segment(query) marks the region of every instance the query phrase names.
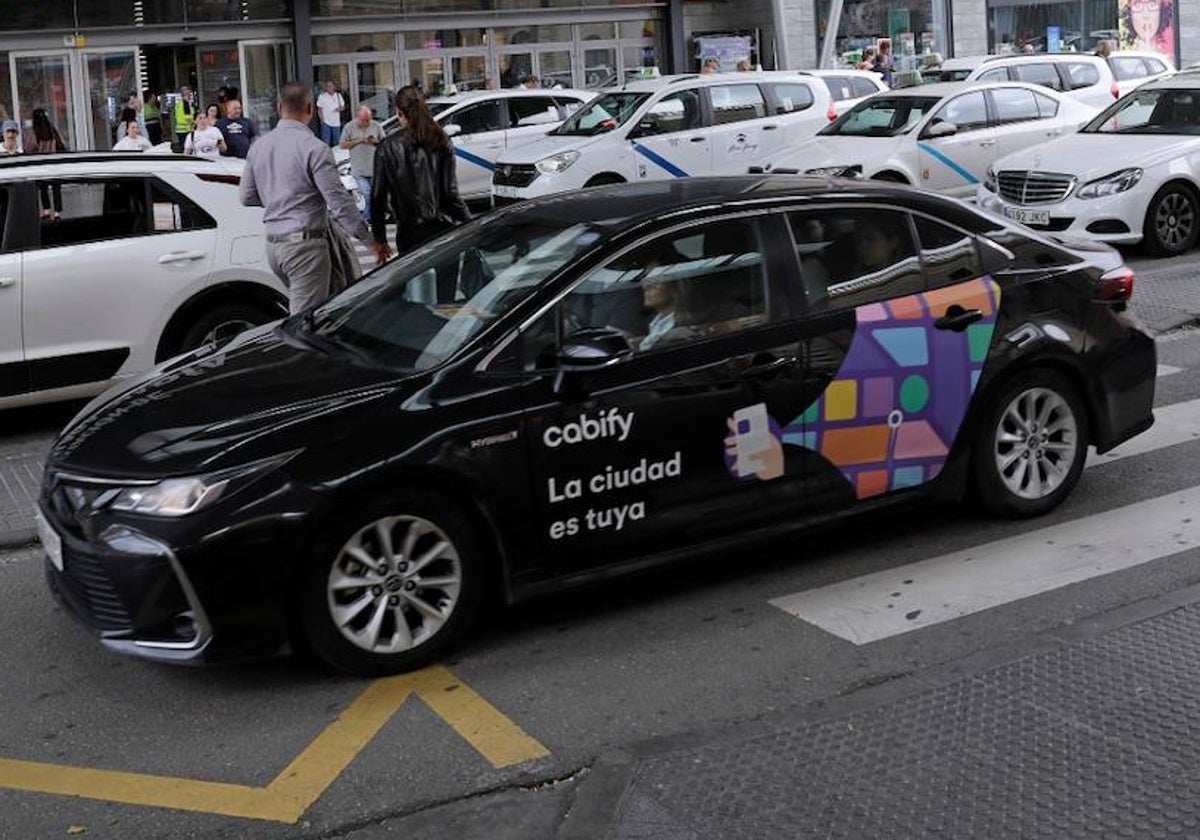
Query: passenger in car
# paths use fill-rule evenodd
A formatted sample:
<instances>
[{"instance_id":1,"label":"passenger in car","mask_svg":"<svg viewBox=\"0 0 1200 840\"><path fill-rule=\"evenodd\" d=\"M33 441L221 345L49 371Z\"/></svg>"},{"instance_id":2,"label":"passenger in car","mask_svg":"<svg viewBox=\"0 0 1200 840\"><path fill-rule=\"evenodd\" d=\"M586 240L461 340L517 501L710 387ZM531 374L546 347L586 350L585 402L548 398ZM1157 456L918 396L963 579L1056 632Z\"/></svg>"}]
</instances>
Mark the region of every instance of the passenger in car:
<instances>
[{"instance_id":1,"label":"passenger in car","mask_svg":"<svg viewBox=\"0 0 1200 840\"><path fill-rule=\"evenodd\" d=\"M664 340L665 336L677 327L677 311L679 295L676 282L666 282L650 282L644 284L643 293L645 306L654 312L649 324L647 333L641 340L638 346L638 350L645 350Z\"/></svg>"}]
</instances>

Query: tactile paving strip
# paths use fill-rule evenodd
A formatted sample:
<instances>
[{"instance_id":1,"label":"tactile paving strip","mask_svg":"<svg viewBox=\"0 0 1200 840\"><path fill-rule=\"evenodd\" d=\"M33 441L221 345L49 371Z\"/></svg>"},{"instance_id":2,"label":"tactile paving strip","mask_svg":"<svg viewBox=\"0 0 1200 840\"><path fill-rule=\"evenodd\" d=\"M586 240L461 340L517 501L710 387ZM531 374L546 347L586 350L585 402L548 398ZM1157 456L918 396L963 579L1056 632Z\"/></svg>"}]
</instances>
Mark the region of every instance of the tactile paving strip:
<instances>
[{"instance_id":1,"label":"tactile paving strip","mask_svg":"<svg viewBox=\"0 0 1200 840\"><path fill-rule=\"evenodd\" d=\"M27 532L34 527L34 507L41 480L44 459L39 455L25 455L21 456L0 457L0 542L10 535Z\"/></svg>"},{"instance_id":2,"label":"tactile paving strip","mask_svg":"<svg viewBox=\"0 0 1200 840\"><path fill-rule=\"evenodd\" d=\"M1109 632L1096 639L1037 654L882 707L739 742L725 742L654 759L640 766L612 835L619 840L645 837L650 821L672 836L704 838L990 838L1200 837L1200 605Z\"/></svg>"}]
</instances>

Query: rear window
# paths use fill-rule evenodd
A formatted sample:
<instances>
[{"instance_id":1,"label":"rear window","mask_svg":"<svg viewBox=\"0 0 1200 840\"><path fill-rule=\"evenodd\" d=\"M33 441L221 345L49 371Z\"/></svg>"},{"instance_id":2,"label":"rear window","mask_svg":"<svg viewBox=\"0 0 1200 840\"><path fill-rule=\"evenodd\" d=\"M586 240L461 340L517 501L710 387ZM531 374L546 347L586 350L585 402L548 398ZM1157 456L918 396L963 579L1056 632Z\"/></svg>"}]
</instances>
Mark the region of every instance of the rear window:
<instances>
[{"instance_id":1,"label":"rear window","mask_svg":"<svg viewBox=\"0 0 1200 840\"><path fill-rule=\"evenodd\" d=\"M1071 90L1092 86L1100 82L1100 74L1094 64L1070 62L1064 65Z\"/></svg>"},{"instance_id":2,"label":"rear window","mask_svg":"<svg viewBox=\"0 0 1200 840\"><path fill-rule=\"evenodd\" d=\"M1034 95L1038 105L1039 113L1042 118L1048 118L1056 116L1059 108L1059 102L1055 99L1049 96L1036 93Z\"/></svg>"},{"instance_id":3,"label":"rear window","mask_svg":"<svg viewBox=\"0 0 1200 840\"><path fill-rule=\"evenodd\" d=\"M794 83L770 85L770 89L775 102L775 110L777 114L784 114L804 110L814 105L814 98L811 90L807 85Z\"/></svg>"},{"instance_id":4,"label":"rear window","mask_svg":"<svg viewBox=\"0 0 1200 840\"><path fill-rule=\"evenodd\" d=\"M1019 64L1014 67L1018 80L1025 82L1044 86L1056 90L1062 90L1062 83L1057 70L1051 63L1037 63Z\"/></svg>"},{"instance_id":5,"label":"rear window","mask_svg":"<svg viewBox=\"0 0 1200 840\"><path fill-rule=\"evenodd\" d=\"M826 84L834 101L841 101L847 99L855 98L852 79L850 77L832 76L827 76L822 78Z\"/></svg>"},{"instance_id":6,"label":"rear window","mask_svg":"<svg viewBox=\"0 0 1200 840\"><path fill-rule=\"evenodd\" d=\"M719 125L766 117L766 104L761 92L756 84L742 84L740 85L722 85L709 88L713 109L714 123Z\"/></svg>"},{"instance_id":7,"label":"rear window","mask_svg":"<svg viewBox=\"0 0 1200 840\"><path fill-rule=\"evenodd\" d=\"M998 121L1003 124L1037 119L1041 116L1037 102L1032 91L1020 88L997 88L991 92L997 115Z\"/></svg>"},{"instance_id":8,"label":"rear window","mask_svg":"<svg viewBox=\"0 0 1200 840\"><path fill-rule=\"evenodd\" d=\"M1007 68L996 68L983 73L978 77L977 81L985 82L1008 81L1010 77Z\"/></svg>"}]
</instances>

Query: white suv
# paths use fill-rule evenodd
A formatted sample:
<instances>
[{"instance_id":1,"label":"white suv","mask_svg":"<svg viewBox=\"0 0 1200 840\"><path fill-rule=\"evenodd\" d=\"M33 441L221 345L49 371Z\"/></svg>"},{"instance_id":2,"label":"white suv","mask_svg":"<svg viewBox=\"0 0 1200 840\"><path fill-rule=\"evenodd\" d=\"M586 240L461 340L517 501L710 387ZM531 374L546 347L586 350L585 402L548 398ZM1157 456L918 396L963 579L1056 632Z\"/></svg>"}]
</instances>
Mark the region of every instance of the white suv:
<instances>
[{"instance_id":1,"label":"white suv","mask_svg":"<svg viewBox=\"0 0 1200 840\"><path fill-rule=\"evenodd\" d=\"M988 57L966 77L968 81L990 82L1001 81L1018 81L1045 86L1099 109L1106 107L1129 91L1151 79L1156 79L1174 72L1168 60L1161 55L1149 53L1118 52L1106 59L1094 54L1066 53L1000 56Z\"/></svg>"},{"instance_id":2,"label":"white suv","mask_svg":"<svg viewBox=\"0 0 1200 840\"><path fill-rule=\"evenodd\" d=\"M861 99L848 98L836 103L824 78L798 70L679 76L634 82L606 90L544 138L500 155L493 181L493 197L497 204L604 184L705 175L738 174L778 155L780 151L815 133Z\"/></svg>"},{"instance_id":3,"label":"white suv","mask_svg":"<svg viewBox=\"0 0 1200 840\"><path fill-rule=\"evenodd\" d=\"M261 208L245 208L238 203L238 165L187 157L127 153L8 157L0 165L0 408L90 396L118 379L137 374L178 353L286 315L285 289L266 264Z\"/></svg>"}]
</instances>

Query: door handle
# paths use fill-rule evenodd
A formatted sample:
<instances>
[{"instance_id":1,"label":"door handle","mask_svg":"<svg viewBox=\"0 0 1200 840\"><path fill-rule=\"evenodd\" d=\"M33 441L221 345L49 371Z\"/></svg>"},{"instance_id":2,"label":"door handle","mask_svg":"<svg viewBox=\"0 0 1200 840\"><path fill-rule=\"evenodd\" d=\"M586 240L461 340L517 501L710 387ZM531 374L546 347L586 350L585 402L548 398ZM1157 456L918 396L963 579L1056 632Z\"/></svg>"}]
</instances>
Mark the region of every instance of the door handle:
<instances>
[{"instance_id":1,"label":"door handle","mask_svg":"<svg viewBox=\"0 0 1200 840\"><path fill-rule=\"evenodd\" d=\"M787 368L798 364L798 359L794 357L772 357L768 355L762 355L755 358L755 363L739 372L742 377L751 378L763 378L775 375Z\"/></svg>"},{"instance_id":2,"label":"door handle","mask_svg":"<svg viewBox=\"0 0 1200 840\"><path fill-rule=\"evenodd\" d=\"M982 147L990 147L996 145L996 139L992 139L990 140L983 140L978 143Z\"/></svg>"},{"instance_id":3,"label":"door handle","mask_svg":"<svg viewBox=\"0 0 1200 840\"><path fill-rule=\"evenodd\" d=\"M16 279L12 277L0 277L0 288L6 288L15 285Z\"/></svg>"},{"instance_id":4,"label":"door handle","mask_svg":"<svg viewBox=\"0 0 1200 840\"><path fill-rule=\"evenodd\" d=\"M763 125L762 128L763 131L773 131L778 129L778 125L774 124Z\"/></svg>"},{"instance_id":5,"label":"door handle","mask_svg":"<svg viewBox=\"0 0 1200 840\"><path fill-rule=\"evenodd\" d=\"M202 259L207 256L207 252L197 251L179 251L161 255L158 259L159 264L166 264L192 261Z\"/></svg>"},{"instance_id":6,"label":"door handle","mask_svg":"<svg viewBox=\"0 0 1200 840\"><path fill-rule=\"evenodd\" d=\"M694 137L690 138L690 142L694 143L698 143L705 142L707 138L702 136Z\"/></svg>"},{"instance_id":7,"label":"door handle","mask_svg":"<svg viewBox=\"0 0 1200 840\"><path fill-rule=\"evenodd\" d=\"M934 322L935 328L941 330L949 330L957 332L962 332L969 326L982 318L984 314L978 309L967 310L957 304L953 304L947 308L946 314Z\"/></svg>"}]
</instances>

